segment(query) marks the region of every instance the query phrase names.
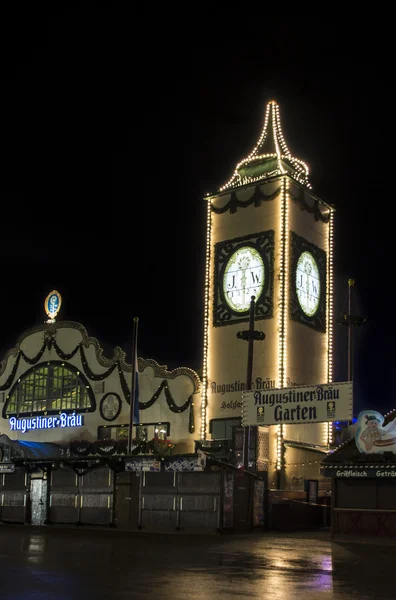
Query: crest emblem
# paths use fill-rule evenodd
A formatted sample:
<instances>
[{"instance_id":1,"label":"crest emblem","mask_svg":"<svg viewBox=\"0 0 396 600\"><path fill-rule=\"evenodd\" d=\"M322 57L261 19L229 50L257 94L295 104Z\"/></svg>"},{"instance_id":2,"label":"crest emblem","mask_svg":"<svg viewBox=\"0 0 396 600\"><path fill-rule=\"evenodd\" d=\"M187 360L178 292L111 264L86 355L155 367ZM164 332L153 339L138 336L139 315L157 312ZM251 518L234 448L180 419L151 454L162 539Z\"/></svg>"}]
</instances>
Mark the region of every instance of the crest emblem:
<instances>
[{"instance_id":1,"label":"crest emblem","mask_svg":"<svg viewBox=\"0 0 396 600\"><path fill-rule=\"evenodd\" d=\"M260 406L258 407L257 408L257 422L264 422L264 406Z\"/></svg>"},{"instance_id":2,"label":"crest emblem","mask_svg":"<svg viewBox=\"0 0 396 600\"><path fill-rule=\"evenodd\" d=\"M327 417L330 418L335 416L335 414L336 406L334 401L328 401L327 404Z\"/></svg>"},{"instance_id":3,"label":"crest emblem","mask_svg":"<svg viewBox=\"0 0 396 600\"><path fill-rule=\"evenodd\" d=\"M120 413L121 409L121 399L118 394L112 393L106 393L103 397L100 403L100 413L103 419L107 421L113 421L117 418Z\"/></svg>"},{"instance_id":4,"label":"crest emblem","mask_svg":"<svg viewBox=\"0 0 396 600\"><path fill-rule=\"evenodd\" d=\"M53 289L48 295L45 300L44 304L44 308L46 313L50 320L50 321L54 321L60 309L62 301L62 298L59 292Z\"/></svg>"}]
</instances>

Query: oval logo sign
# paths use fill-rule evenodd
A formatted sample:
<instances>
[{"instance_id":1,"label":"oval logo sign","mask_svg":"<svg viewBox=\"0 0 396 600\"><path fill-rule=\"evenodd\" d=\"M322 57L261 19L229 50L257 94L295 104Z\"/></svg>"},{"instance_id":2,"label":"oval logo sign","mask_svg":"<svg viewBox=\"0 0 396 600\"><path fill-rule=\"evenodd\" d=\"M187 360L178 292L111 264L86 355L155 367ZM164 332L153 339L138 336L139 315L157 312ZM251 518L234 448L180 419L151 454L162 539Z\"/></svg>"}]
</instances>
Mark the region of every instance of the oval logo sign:
<instances>
[{"instance_id":1,"label":"oval logo sign","mask_svg":"<svg viewBox=\"0 0 396 600\"><path fill-rule=\"evenodd\" d=\"M45 311L47 315L50 319L55 319L60 309L62 300L61 296L59 292L53 289L48 295L45 300L44 305Z\"/></svg>"}]
</instances>

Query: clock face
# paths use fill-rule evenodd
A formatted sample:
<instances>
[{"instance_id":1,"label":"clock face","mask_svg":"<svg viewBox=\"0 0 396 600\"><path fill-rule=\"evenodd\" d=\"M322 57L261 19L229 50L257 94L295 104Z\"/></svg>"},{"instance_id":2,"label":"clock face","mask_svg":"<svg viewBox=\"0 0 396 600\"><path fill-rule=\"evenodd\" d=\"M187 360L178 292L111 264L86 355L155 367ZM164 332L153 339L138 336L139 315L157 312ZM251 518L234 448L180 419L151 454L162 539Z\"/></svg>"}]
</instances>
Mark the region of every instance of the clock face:
<instances>
[{"instance_id":1,"label":"clock face","mask_svg":"<svg viewBox=\"0 0 396 600\"><path fill-rule=\"evenodd\" d=\"M236 312L245 312L249 309L251 301L251 296L255 296L256 301L260 297L264 286L264 265L263 260L258 251L254 248L249 246L239 248L232 254L227 263L225 268L223 280L223 290L225 299L229 307Z\"/></svg>"},{"instance_id":2,"label":"clock face","mask_svg":"<svg viewBox=\"0 0 396 600\"><path fill-rule=\"evenodd\" d=\"M300 256L297 263L296 274L296 290L299 303L302 309L307 316L312 317L318 309L320 300L320 279L318 266L314 258L310 252L304 251Z\"/></svg>"}]
</instances>

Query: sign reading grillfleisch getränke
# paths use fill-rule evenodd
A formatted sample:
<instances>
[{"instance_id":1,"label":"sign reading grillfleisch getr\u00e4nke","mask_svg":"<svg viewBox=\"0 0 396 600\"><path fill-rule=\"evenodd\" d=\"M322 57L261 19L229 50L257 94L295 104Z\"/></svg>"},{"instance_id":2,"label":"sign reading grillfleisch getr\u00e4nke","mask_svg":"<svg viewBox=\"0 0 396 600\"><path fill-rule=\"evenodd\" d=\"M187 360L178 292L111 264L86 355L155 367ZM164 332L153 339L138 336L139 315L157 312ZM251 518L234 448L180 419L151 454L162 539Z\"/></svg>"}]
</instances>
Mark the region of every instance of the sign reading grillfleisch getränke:
<instances>
[{"instance_id":1,"label":"sign reading grillfleisch getr\u00e4nke","mask_svg":"<svg viewBox=\"0 0 396 600\"><path fill-rule=\"evenodd\" d=\"M352 382L336 382L334 383L268 390L259 390L244 392L242 396L243 407L242 412L242 426L310 423L340 420L351 420L353 407Z\"/></svg>"}]
</instances>

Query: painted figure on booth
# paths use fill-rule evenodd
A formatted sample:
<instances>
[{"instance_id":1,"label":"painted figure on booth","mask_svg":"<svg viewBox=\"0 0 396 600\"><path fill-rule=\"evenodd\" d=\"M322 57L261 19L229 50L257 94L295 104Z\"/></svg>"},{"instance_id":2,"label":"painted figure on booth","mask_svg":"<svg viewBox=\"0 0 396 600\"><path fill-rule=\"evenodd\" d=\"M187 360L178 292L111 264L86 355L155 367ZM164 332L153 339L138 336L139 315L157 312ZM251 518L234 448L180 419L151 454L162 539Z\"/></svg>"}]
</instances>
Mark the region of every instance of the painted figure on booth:
<instances>
[{"instance_id":1,"label":"painted figure on booth","mask_svg":"<svg viewBox=\"0 0 396 600\"><path fill-rule=\"evenodd\" d=\"M373 447L375 441L382 439L383 435L382 428L379 428L380 422L378 418L374 415L365 415L366 423L366 427L360 435L360 439L363 443L367 451L370 451Z\"/></svg>"},{"instance_id":2,"label":"painted figure on booth","mask_svg":"<svg viewBox=\"0 0 396 600\"><path fill-rule=\"evenodd\" d=\"M384 416L380 413L376 411L362 411L358 417L357 430L355 436L355 441L358 448L362 453L382 453L385 451L394 451L392 445L396 450L396 419L393 419L384 426Z\"/></svg>"}]
</instances>

